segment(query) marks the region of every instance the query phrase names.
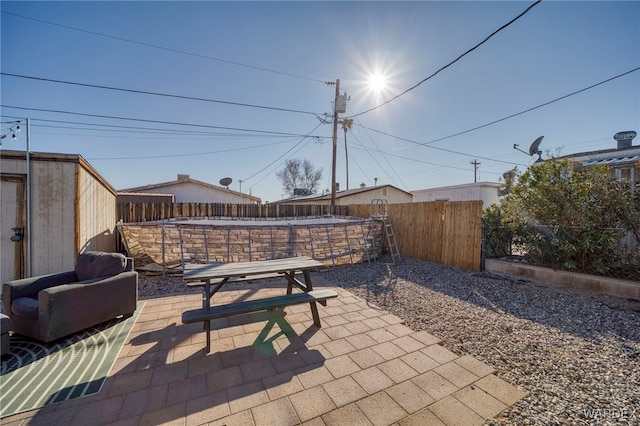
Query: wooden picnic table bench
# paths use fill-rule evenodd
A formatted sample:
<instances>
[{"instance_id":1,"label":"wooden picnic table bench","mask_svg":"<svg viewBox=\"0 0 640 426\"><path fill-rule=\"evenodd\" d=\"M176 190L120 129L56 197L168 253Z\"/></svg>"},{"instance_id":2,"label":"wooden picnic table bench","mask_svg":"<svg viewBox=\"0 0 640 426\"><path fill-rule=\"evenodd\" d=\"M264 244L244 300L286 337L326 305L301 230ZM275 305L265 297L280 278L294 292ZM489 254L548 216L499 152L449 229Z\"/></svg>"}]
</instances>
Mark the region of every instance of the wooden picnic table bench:
<instances>
[{"instance_id":1,"label":"wooden picnic table bench","mask_svg":"<svg viewBox=\"0 0 640 426\"><path fill-rule=\"evenodd\" d=\"M185 311L182 316L183 323L191 323L205 321L259 311L276 309L298 304L323 301L328 299L337 297L337 293L329 289L322 289L299 293L276 296L265 298L244 301L198 309Z\"/></svg>"},{"instance_id":2,"label":"wooden picnic table bench","mask_svg":"<svg viewBox=\"0 0 640 426\"><path fill-rule=\"evenodd\" d=\"M183 279L189 286L203 286L203 308L184 312L182 317L183 323L203 322L206 333L206 353L210 352L210 320L250 312L273 309L303 303L309 303L314 323L317 327L321 326L316 302L325 305L327 299L337 297L337 293L332 290L314 290L311 280L310 271L325 267L324 264L309 257L292 257L281 259L223 264L188 264L184 266ZM254 300L235 302L225 305L211 306L211 300L214 296L225 284L229 283L271 278L284 277L287 281L287 295ZM299 280L295 274L303 274L304 281ZM303 291L293 294L293 287Z\"/></svg>"}]
</instances>

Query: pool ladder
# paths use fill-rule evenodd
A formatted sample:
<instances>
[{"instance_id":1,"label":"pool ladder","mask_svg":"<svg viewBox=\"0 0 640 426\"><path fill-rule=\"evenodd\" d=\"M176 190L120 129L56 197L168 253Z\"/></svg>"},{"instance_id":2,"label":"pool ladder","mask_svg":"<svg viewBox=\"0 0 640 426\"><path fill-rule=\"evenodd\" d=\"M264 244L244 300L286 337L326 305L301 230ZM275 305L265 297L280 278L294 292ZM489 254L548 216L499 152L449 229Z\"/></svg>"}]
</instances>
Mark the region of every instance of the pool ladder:
<instances>
[{"instance_id":1,"label":"pool ladder","mask_svg":"<svg viewBox=\"0 0 640 426\"><path fill-rule=\"evenodd\" d=\"M365 257L369 264L372 259L377 258L381 248L376 243L375 233L377 227L376 222L381 220L384 234L387 239L387 245L394 265L396 260L400 261L400 256L392 224L387 222L388 218L388 201L385 199L373 199L371 202L371 209L370 220L365 238L364 251ZM375 256L371 255L375 252Z\"/></svg>"}]
</instances>

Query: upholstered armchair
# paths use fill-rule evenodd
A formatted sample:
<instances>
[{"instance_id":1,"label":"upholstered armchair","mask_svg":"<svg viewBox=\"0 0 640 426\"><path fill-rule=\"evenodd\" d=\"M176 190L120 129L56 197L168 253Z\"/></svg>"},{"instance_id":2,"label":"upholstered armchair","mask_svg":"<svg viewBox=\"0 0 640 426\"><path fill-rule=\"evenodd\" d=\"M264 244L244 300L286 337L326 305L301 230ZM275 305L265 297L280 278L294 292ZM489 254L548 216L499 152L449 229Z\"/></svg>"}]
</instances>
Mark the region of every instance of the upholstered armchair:
<instances>
[{"instance_id":1,"label":"upholstered armchair","mask_svg":"<svg viewBox=\"0 0 640 426\"><path fill-rule=\"evenodd\" d=\"M89 251L79 255L73 271L45 275L5 282L2 289L2 301L5 314L10 317L12 331L44 342L49 342L121 316L131 316L136 310L138 294L137 290L138 276L133 267L133 260L119 253L110 253Z\"/></svg>"}]
</instances>

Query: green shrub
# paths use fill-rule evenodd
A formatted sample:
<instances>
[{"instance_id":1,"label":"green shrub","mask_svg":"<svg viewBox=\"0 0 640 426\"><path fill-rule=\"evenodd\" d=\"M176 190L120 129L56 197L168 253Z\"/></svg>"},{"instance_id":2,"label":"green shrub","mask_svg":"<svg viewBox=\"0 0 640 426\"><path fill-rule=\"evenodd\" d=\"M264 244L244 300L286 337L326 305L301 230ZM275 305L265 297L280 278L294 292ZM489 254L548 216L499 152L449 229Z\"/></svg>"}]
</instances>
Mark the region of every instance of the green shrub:
<instances>
[{"instance_id":1,"label":"green shrub","mask_svg":"<svg viewBox=\"0 0 640 426\"><path fill-rule=\"evenodd\" d=\"M486 209L483 215L483 222L487 243L487 256L501 256L519 254L532 263L557 269L583 271L606 275L612 270L639 264L640 210L636 196L630 187L614 179L606 166L578 167L567 159L552 159L534 165L518 177L517 182L499 205ZM625 247L621 242L627 236L636 242Z\"/></svg>"}]
</instances>

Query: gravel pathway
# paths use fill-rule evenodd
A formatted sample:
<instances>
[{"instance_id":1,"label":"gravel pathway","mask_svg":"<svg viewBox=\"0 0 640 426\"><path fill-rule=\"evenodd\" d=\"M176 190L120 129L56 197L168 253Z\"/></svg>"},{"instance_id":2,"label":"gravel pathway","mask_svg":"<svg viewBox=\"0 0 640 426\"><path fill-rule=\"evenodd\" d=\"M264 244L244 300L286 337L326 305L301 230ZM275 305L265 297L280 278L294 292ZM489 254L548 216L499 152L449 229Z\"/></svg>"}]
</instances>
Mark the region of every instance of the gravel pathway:
<instances>
[{"instance_id":1,"label":"gravel pathway","mask_svg":"<svg viewBox=\"0 0 640 426\"><path fill-rule=\"evenodd\" d=\"M459 354L469 354L496 368L498 376L528 392L525 398L493 420L487 421L487 425L543 425L640 424L640 301L599 295L567 287L539 283L488 272L476 273L416 259L404 258L396 265L386 263L384 258L371 264L341 266L322 272L323 276L365 299L404 319L407 325L414 330L425 330L441 338L447 348ZM140 298L184 291L184 285L179 278L140 277Z\"/></svg>"}]
</instances>

